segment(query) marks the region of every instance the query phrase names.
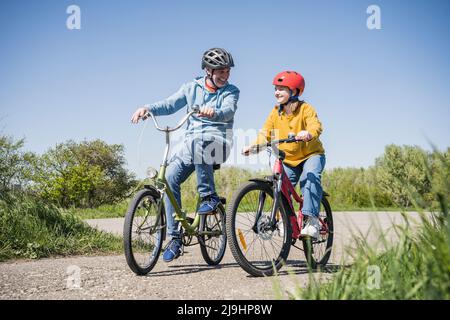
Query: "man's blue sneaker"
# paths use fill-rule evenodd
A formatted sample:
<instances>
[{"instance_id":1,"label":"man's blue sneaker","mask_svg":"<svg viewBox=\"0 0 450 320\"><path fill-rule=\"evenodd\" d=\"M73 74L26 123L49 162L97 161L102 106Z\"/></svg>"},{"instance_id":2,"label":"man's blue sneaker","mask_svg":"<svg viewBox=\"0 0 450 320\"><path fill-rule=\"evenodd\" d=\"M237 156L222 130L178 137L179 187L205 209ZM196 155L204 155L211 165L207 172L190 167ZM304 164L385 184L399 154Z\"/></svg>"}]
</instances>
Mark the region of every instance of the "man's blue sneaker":
<instances>
[{"instance_id":1,"label":"man's blue sneaker","mask_svg":"<svg viewBox=\"0 0 450 320\"><path fill-rule=\"evenodd\" d=\"M166 247L166 248L163 254L163 260L166 262L170 262L175 259L179 257L182 252L183 245L181 239L173 238Z\"/></svg>"},{"instance_id":2,"label":"man's blue sneaker","mask_svg":"<svg viewBox=\"0 0 450 320\"><path fill-rule=\"evenodd\" d=\"M202 201L198 210L198 215L203 215L208 214L212 212L216 209L220 202L220 198L215 194L213 194L202 199Z\"/></svg>"}]
</instances>

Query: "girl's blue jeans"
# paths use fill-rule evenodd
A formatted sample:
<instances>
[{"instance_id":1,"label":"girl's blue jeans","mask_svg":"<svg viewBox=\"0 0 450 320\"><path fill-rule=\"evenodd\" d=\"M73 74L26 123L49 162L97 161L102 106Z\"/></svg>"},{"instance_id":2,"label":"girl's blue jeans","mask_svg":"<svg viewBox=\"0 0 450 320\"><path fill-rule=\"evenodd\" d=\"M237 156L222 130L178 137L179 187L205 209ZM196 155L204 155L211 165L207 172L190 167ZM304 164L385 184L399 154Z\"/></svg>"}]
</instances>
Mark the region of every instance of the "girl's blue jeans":
<instances>
[{"instance_id":1,"label":"girl's blue jeans","mask_svg":"<svg viewBox=\"0 0 450 320\"><path fill-rule=\"evenodd\" d=\"M321 175L325 165L326 160L324 154L320 155L316 155L312 156L295 167L284 164L284 169L289 179L294 187L300 182L300 186L303 197L303 203L302 214L310 216L319 216L320 207L323 191L321 184Z\"/></svg>"}]
</instances>

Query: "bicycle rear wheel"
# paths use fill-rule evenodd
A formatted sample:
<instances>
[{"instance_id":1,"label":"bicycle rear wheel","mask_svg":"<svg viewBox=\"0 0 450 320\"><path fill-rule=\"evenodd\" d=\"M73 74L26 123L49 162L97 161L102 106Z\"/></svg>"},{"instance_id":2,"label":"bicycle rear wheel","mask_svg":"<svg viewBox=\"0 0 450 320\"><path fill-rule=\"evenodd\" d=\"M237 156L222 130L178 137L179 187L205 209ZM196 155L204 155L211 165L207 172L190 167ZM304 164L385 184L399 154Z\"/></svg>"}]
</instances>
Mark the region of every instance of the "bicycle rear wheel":
<instances>
[{"instance_id":1,"label":"bicycle rear wheel","mask_svg":"<svg viewBox=\"0 0 450 320\"><path fill-rule=\"evenodd\" d=\"M230 204L227 209L226 220L226 230L229 243L230 249L236 261L245 271L254 276L268 276L273 275L275 271L280 269L285 262L289 253L291 242L291 227L290 222L284 208L279 201L280 205L276 209L276 220L273 226L270 222L270 216L274 205L273 192L271 184L261 181L252 181L243 185L236 191Z\"/></svg>"},{"instance_id":2,"label":"bicycle rear wheel","mask_svg":"<svg viewBox=\"0 0 450 320\"><path fill-rule=\"evenodd\" d=\"M160 199L156 190L150 189L145 189L138 192L130 204L125 219L124 228L123 232L125 256L129 267L138 275L145 275L155 266L160 254L165 233L165 217L164 206L160 204Z\"/></svg>"},{"instance_id":3,"label":"bicycle rear wheel","mask_svg":"<svg viewBox=\"0 0 450 320\"><path fill-rule=\"evenodd\" d=\"M334 231L332 214L331 207L326 197L324 196L321 202L321 208L319 213L319 217L323 222L321 222L321 227L318 239L304 238L302 239L304 252L308 266L312 269L316 269L322 266L326 265L330 257L332 248Z\"/></svg>"},{"instance_id":4,"label":"bicycle rear wheel","mask_svg":"<svg viewBox=\"0 0 450 320\"><path fill-rule=\"evenodd\" d=\"M201 231L217 232L217 235L199 235L199 241L202 255L205 261L209 265L216 265L220 263L225 253L226 248L227 238L225 230L225 210L222 204L219 204L215 214L207 215L201 217L202 221L202 230L198 230Z\"/></svg>"}]
</instances>

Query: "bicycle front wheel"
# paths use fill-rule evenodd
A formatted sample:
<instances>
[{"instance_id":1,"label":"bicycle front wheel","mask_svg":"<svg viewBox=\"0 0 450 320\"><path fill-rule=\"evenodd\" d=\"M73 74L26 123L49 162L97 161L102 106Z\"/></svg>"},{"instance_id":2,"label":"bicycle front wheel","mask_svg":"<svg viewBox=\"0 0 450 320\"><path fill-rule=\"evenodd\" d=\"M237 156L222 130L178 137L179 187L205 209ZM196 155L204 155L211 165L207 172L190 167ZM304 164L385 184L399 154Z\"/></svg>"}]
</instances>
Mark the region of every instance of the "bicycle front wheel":
<instances>
[{"instance_id":1,"label":"bicycle front wheel","mask_svg":"<svg viewBox=\"0 0 450 320\"><path fill-rule=\"evenodd\" d=\"M165 217L164 206L159 204L161 200L157 195L157 190L147 189L139 191L129 206L125 219L123 234L125 256L128 264L132 271L139 275L146 275L155 265L161 252L165 229Z\"/></svg>"},{"instance_id":2,"label":"bicycle front wheel","mask_svg":"<svg viewBox=\"0 0 450 320\"><path fill-rule=\"evenodd\" d=\"M236 261L245 271L254 276L268 276L273 275L275 271L280 269L285 262L289 253L291 242L291 227L289 219L281 203L275 209L276 214L275 221L272 222L270 218L274 205L273 192L271 184L261 181L251 181L240 187L236 192L227 210L226 219L226 230L229 241L230 249Z\"/></svg>"},{"instance_id":3,"label":"bicycle front wheel","mask_svg":"<svg viewBox=\"0 0 450 320\"><path fill-rule=\"evenodd\" d=\"M199 241L202 255L205 261L209 265L215 265L219 264L225 254L226 246L227 239L225 231L225 210L222 204L219 204L215 213L201 217L201 219L204 219L202 223L202 230L199 232L205 231L215 233L212 235L199 235Z\"/></svg>"}]
</instances>

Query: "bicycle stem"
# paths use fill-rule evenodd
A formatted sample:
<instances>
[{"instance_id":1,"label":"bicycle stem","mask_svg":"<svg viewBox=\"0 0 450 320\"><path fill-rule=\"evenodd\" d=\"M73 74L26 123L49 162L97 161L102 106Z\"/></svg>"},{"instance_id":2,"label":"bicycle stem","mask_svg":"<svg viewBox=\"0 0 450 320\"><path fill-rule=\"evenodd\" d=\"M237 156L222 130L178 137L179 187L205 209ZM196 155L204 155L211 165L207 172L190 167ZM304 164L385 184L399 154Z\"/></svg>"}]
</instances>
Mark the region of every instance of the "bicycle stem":
<instances>
[{"instance_id":1,"label":"bicycle stem","mask_svg":"<svg viewBox=\"0 0 450 320\"><path fill-rule=\"evenodd\" d=\"M163 159L162 163L164 166L165 168L168 164L168 158L170 147L170 132L168 131L165 132L166 138L166 145Z\"/></svg>"}]
</instances>

